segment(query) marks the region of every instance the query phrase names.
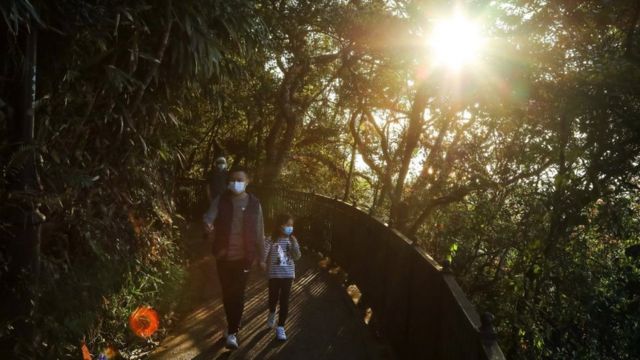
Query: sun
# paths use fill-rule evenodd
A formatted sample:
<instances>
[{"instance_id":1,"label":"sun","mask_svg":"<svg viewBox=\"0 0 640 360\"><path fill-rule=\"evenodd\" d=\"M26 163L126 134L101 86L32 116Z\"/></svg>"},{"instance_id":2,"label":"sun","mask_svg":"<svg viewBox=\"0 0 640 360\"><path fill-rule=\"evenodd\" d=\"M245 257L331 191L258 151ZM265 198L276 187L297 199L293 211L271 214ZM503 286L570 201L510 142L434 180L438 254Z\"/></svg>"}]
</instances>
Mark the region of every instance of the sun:
<instances>
[{"instance_id":1,"label":"sun","mask_svg":"<svg viewBox=\"0 0 640 360\"><path fill-rule=\"evenodd\" d=\"M455 15L453 17L436 21L428 40L429 45L434 64L440 66L445 66L454 70L458 70L464 66L477 62L481 55L485 41L481 33L480 28L476 23L460 15Z\"/></svg>"}]
</instances>

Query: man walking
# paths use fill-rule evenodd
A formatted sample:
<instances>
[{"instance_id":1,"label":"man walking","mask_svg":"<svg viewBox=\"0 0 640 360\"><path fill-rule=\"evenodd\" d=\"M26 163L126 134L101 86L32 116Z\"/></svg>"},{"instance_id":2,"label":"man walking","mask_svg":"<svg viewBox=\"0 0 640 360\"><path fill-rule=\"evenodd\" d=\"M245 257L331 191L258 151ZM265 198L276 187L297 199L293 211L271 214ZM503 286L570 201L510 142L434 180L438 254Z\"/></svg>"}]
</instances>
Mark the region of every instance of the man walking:
<instances>
[{"instance_id":1,"label":"man walking","mask_svg":"<svg viewBox=\"0 0 640 360\"><path fill-rule=\"evenodd\" d=\"M223 301L228 328L226 335L226 347L234 349L238 348L237 334L239 329L244 308L244 294L250 268L256 260L260 262L260 266L264 269L265 265L261 258L264 251L264 227L262 211L259 200L253 195L245 191L249 181L248 172L244 167L234 167L229 171L227 190L213 200L208 210L203 217L206 230L214 233L213 253L215 257L222 291Z\"/></svg>"},{"instance_id":2,"label":"man walking","mask_svg":"<svg viewBox=\"0 0 640 360\"><path fill-rule=\"evenodd\" d=\"M209 173L207 177L207 192L209 201L212 201L226 190L227 184L228 173L226 169L228 165L224 156L218 156L214 162L214 166Z\"/></svg>"}]
</instances>

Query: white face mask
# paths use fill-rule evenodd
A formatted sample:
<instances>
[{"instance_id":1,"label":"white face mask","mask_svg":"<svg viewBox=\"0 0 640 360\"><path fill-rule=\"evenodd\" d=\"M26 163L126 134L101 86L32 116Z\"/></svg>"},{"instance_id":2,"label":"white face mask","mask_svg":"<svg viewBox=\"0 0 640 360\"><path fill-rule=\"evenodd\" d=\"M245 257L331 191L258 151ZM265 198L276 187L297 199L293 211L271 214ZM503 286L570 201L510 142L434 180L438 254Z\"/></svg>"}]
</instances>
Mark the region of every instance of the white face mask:
<instances>
[{"instance_id":1,"label":"white face mask","mask_svg":"<svg viewBox=\"0 0 640 360\"><path fill-rule=\"evenodd\" d=\"M229 190L236 194L239 194L245 191L246 186L245 182L239 181L230 181L228 185Z\"/></svg>"}]
</instances>

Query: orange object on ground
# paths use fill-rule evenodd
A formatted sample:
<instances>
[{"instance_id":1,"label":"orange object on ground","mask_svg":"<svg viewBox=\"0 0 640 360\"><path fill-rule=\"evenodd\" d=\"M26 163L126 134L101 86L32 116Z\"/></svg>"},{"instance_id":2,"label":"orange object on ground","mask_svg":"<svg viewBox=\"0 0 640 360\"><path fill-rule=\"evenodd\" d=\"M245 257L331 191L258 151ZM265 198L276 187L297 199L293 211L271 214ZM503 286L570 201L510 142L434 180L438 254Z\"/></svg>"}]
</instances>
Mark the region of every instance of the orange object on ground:
<instances>
[{"instance_id":1,"label":"orange object on ground","mask_svg":"<svg viewBox=\"0 0 640 360\"><path fill-rule=\"evenodd\" d=\"M83 341L81 345L81 349L83 360L92 360L92 358L90 353L87 347L85 342Z\"/></svg>"},{"instance_id":2,"label":"orange object on ground","mask_svg":"<svg viewBox=\"0 0 640 360\"><path fill-rule=\"evenodd\" d=\"M129 319L129 325L131 329L137 336L144 337L149 337L158 329L159 325L159 318L157 312L149 306L141 306L134 311L131 315Z\"/></svg>"}]
</instances>

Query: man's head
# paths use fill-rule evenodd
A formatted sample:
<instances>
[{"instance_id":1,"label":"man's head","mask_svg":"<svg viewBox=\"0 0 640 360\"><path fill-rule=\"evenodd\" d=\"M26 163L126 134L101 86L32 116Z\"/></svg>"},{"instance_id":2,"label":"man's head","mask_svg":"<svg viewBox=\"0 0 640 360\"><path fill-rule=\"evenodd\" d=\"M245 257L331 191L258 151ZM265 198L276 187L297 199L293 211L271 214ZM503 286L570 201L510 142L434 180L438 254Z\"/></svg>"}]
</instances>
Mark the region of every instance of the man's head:
<instances>
[{"instance_id":1,"label":"man's head","mask_svg":"<svg viewBox=\"0 0 640 360\"><path fill-rule=\"evenodd\" d=\"M215 166L220 170L224 170L225 169L227 165L226 160L224 156L220 156L216 158L214 162Z\"/></svg>"},{"instance_id":2,"label":"man's head","mask_svg":"<svg viewBox=\"0 0 640 360\"><path fill-rule=\"evenodd\" d=\"M249 182L249 178L248 171L245 167L241 166L234 166L229 170L228 179L228 188L235 194L240 194L244 193L247 186Z\"/></svg>"}]
</instances>

